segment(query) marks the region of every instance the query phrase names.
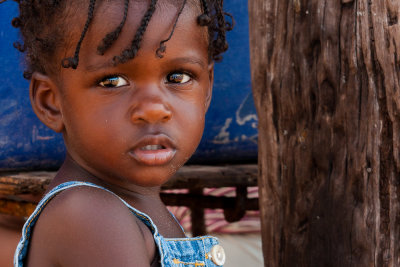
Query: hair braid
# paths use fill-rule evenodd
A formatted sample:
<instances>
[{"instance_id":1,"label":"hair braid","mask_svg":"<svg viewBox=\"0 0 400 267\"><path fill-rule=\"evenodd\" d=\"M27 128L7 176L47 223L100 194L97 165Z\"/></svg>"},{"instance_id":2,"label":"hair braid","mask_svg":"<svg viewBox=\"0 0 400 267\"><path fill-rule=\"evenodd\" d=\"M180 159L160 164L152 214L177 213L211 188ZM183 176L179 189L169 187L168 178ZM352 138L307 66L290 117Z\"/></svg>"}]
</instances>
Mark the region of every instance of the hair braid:
<instances>
[{"instance_id":1,"label":"hair braid","mask_svg":"<svg viewBox=\"0 0 400 267\"><path fill-rule=\"evenodd\" d=\"M20 28L22 26L22 22L20 18L18 17L14 17L16 18L13 18L11 22L12 26L16 28Z\"/></svg>"},{"instance_id":2,"label":"hair braid","mask_svg":"<svg viewBox=\"0 0 400 267\"><path fill-rule=\"evenodd\" d=\"M140 48L141 43L144 33L146 30L150 20L155 10L156 4L157 4L157 0L151 0L151 2L145 14L142 19L139 27L137 31L131 44L131 47L126 49L122 52L120 56L115 56L113 60L114 64L123 63L127 62L128 60L132 59L136 56L138 51Z\"/></svg>"},{"instance_id":3,"label":"hair braid","mask_svg":"<svg viewBox=\"0 0 400 267\"><path fill-rule=\"evenodd\" d=\"M210 24L211 20L210 16L209 15L209 10L207 0L201 0L201 2L204 13L197 17L197 21L200 26L208 26Z\"/></svg>"},{"instance_id":4,"label":"hair braid","mask_svg":"<svg viewBox=\"0 0 400 267\"><path fill-rule=\"evenodd\" d=\"M71 68L76 69L78 65L79 61L79 54L81 46L90 24L93 18L94 9L96 1L97 0L90 0L89 6L88 9L88 14L87 19L82 32L79 40L76 46L74 57L70 58L64 58L62 61L62 66L65 68Z\"/></svg>"},{"instance_id":5,"label":"hair braid","mask_svg":"<svg viewBox=\"0 0 400 267\"><path fill-rule=\"evenodd\" d=\"M187 2L187 0L183 0L183 2L180 9L179 10L175 19L174 24L170 33L167 39L161 41L159 47L156 51L156 55L160 58L161 58L164 56L161 54L165 53L166 49L166 47L164 43L168 42L171 39L176 27L177 23L182 12Z\"/></svg>"},{"instance_id":6,"label":"hair braid","mask_svg":"<svg viewBox=\"0 0 400 267\"><path fill-rule=\"evenodd\" d=\"M218 52L224 52L228 49L228 45L225 38L225 27L226 23L225 21L225 17L222 11L222 9L220 5L217 0L216 5L217 16L218 26L218 35L216 41L215 39L213 45L216 47Z\"/></svg>"},{"instance_id":7,"label":"hair braid","mask_svg":"<svg viewBox=\"0 0 400 267\"><path fill-rule=\"evenodd\" d=\"M226 31L230 31L232 29L234 22L233 17L229 14L223 11L223 1L216 0L214 3L216 22L216 26L214 30L216 34L210 43L212 54L212 58L216 61L222 60L221 54L228 49L228 44L226 40ZM231 18L232 22L230 23L225 20L226 15Z\"/></svg>"},{"instance_id":8,"label":"hair braid","mask_svg":"<svg viewBox=\"0 0 400 267\"><path fill-rule=\"evenodd\" d=\"M11 25L16 28L20 28L22 26L22 22L20 18L18 17L12 18ZM21 42L17 41L13 43L13 47L17 49L17 50L21 52L25 52L26 48ZM1 4L7 0L2 0L4 1L0 1Z\"/></svg>"},{"instance_id":9,"label":"hair braid","mask_svg":"<svg viewBox=\"0 0 400 267\"><path fill-rule=\"evenodd\" d=\"M81 46L94 17L95 5L101 1L113 4L117 1L103 0L96 1L92 0L13 0L19 4L19 16L13 19L11 24L20 30L22 42L16 41L13 46L25 54L26 69L24 73L25 78L30 79L33 72L39 72L45 74L57 74L61 67L77 68ZM234 21L231 15L223 11L223 0L197 0L203 12L197 18L197 24L208 28L208 50L210 60L221 60L221 54L228 48L226 40L226 32L232 29ZM151 0L149 5L129 46L119 55L115 56L113 60L115 64L123 63L135 57L139 51L144 34L157 6L157 0ZM81 8L89 2L86 21L72 58L64 58L60 66L57 52L63 52L70 33L70 25L74 23L71 18L75 18L81 14ZM100 54L104 54L115 42L120 36L128 16L131 1L124 0L124 10L121 22L116 29L105 36L97 49ZM186 0L182 0L183 4L175 19L171 32L166 40L162 40L156 52L156 56L162 56L166 49L165 43L172 38L184 6L187 5ZM6 0L0 0L0 4L6 2Z\"/></svg>"},{"instance_id":10,"label":"hair braid","mask_svg":"<svg viewBox=\"0 0 400 267\"><path fill-rule=\"evenodd\" d=\"M18 41L17 41L13 43L13 47L15 48L20 52L25 52L26 50L26 49L25 45Z\"/></svg>"},{"instance_id":11,"label":"hair braid","mask_svg":"<svg viewBox=\"0 0 400 267\"><path fill-rule=\"evenodd\" d=\"M121 22L117 28L112 32L108 33L104 39L103 38L102 42L103 43L98 46L97 50L100 55L104 55L104 54L112 45L118 38L126 21L129 7L129 0L124 0L124 13L123 18Z\"/></svg>"}]
</instances>

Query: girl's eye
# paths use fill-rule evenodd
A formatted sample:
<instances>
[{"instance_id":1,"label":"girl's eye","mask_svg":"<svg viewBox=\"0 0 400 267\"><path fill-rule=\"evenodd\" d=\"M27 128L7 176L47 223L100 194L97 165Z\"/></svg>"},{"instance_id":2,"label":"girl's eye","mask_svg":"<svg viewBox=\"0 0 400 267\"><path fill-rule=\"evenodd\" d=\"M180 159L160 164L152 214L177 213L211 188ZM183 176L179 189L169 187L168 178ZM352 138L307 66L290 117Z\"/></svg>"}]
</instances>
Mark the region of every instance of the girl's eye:
<instances>
[{"instance_id":1,"label":"girl's eye","mask_svg":"<svg viewBox=\"0 0 400 267\"><path fill-rule=\"evenodd\" d=\"M123 86L128 85L128 81L122 77L120 76L111 76L105 78L99 82L99 85L106 88L115 88Z\"/></svg>"},{"instance_id":2,"label":"girl's eye","mask_svg":"<svg viewBox=\"0 0 400 267\"><path fill-rule=\"evenodd\" d=\"M176 72L177 73L172 73L167 75L167 82L172 83L179 83L181 84L189 82L191 79L191 78L188 74Z\"/></svg>"}]
</instances>

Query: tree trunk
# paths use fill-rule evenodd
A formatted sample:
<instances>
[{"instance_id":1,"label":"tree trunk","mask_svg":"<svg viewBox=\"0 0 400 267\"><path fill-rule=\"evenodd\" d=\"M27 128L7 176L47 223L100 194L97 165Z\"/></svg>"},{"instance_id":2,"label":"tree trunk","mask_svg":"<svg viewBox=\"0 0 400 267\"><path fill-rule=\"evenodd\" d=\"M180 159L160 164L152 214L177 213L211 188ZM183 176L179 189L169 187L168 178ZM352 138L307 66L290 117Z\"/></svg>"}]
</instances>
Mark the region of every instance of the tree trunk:
<instances>
[{"instance_id":1,"label":"tree trunk","mask_svg":"<svg viewBox=\"0 0 400 267\"><path fill-rule=\"evenodd\" d=\"M249 0L250 34L253 91L259 119L259 178L263 236L263 251L266 266L400 266L400 204L400 148L399 144L400 100L399 72L400 68L400 31L398 19L400 8L399 0Z\"/></svg>"}]
</instances>

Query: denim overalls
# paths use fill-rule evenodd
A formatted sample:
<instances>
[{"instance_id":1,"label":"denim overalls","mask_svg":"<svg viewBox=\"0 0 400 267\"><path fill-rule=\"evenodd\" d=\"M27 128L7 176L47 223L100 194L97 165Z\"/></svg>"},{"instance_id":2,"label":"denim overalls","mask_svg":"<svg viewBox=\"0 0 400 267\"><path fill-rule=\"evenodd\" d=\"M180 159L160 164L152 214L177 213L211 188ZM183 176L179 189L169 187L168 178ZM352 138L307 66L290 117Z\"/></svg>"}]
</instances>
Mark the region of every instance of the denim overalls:
<instances>
[{"instance_id":1,"label":"denim overalls","mask_svg":"<svg viewBox=\"0 0 400 267\"><path fill-rule=\"evenodd\" d=\"M27 255L29 242L32 230L41 212L50 200L62 191L73 187L82 186L86 186L98 188L105 190L116 196L130 209L133 214L149 227L153 235L160 257L160 265L165 267L172 266L179 266L183 267L196 266L223 266L225 259L225 255L223 249L218 243L217 237L205 236L190 238L165 238L159 234L158 229L149 216L135 209L122 199L112 192L105 188L91 183L74 181L61 184L50 191L39 203L33 214L29 217L24 226L22 232L22 237L17 247L14 257L14 266L21 267Z\"/></svg>"}]
</instances>

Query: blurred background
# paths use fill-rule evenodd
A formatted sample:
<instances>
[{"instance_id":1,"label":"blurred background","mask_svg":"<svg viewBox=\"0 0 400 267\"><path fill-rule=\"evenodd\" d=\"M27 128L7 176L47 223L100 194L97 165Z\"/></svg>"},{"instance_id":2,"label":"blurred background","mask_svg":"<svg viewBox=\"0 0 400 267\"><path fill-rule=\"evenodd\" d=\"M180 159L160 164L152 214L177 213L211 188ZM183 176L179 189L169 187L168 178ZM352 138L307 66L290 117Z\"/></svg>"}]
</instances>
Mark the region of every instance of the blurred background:
<instances>
[{"instance_id":1,"label":"blurred background","mask_svg":"<svg viewBox=\"0 0 400 267\"><path fill-rule=\"evenodd\" d=\"M224 55L223 61L215 66L215 78L212 103L207 114L204 136L196 152L187 164L216 165L257 164L257 117L252 97L249 52L249 36L247 0L230 0L225 2L225 9L234 16L236 23L233 31L228 33L229 50ZM5 173L12 171L22 172L37 171L56 171L63 161L65 154L62 136L50 130L37 119L31 108L28 93L29 82L22 77L24 66L23 55L13 47L13 43L19 40L18 30L11 26L11 19L18 15L17 3L8 1L0 6L0 63L1 67L0 82L0 172ZM209 233L219 236L227 254L227 266L262 266L262 258L259 215L257 211L249 211L243 219L234 223L228 223L224 218L223 210L205 209L205 224ZM11 266L11 258L18 239L21 226L25 219L0 214L0 267ZM170 207L187 231L191 232L190 210L186 207ZM235 188L221 188L217 189L210 189L204 193L216 196L235 196ZM257 187L248 189L249 197L258 198ZM31 199L29 195L24 199Z\"/></svg>"}]
</instances>

